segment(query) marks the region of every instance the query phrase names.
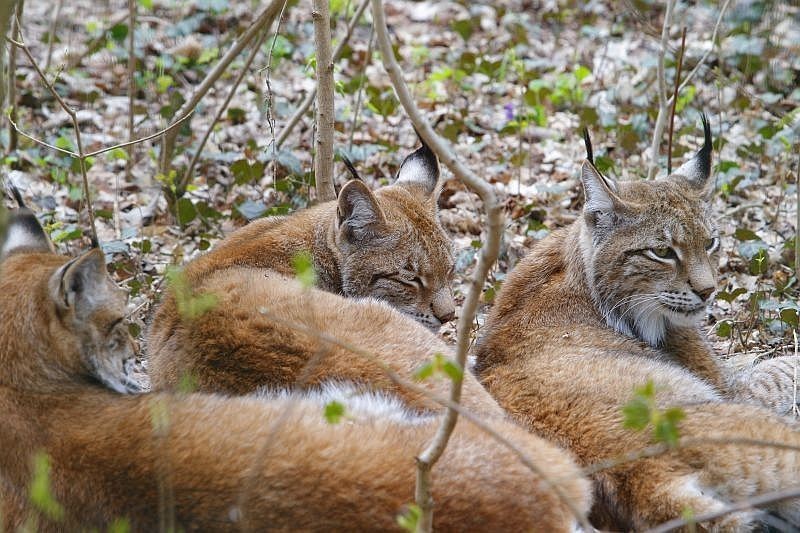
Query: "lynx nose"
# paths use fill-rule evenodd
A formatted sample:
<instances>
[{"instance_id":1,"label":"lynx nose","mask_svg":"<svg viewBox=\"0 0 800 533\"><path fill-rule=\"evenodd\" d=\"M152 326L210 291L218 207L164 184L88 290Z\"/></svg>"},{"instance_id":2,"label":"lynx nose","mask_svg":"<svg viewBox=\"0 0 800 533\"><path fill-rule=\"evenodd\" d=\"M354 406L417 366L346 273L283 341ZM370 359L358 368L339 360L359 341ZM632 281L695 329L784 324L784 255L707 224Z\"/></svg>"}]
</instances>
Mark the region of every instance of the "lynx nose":
<instances>
[{"instance_id":1,"label":"lynx nose","mask_svg":"<svg viewBox=\"0 0 800 533\"><path fill-rule=\"evenodd\" d=\"M455 316L455 308L452 293L448 286L439 290L435 293L431 305L431 310L434 316L442 323L446 323L452 320Z\"/></svg>"},{"instance_id":2,"label":"lynx nose","mask_svg":"<svg viewBox=\"0 0 800 533\"><path fill-rule=\"evenodd\" d=\"M708 300L715 291L715 286L711 286L701 289L695 289L696 294L701 298L704 302Z\"/></svg>"}]
</instances>

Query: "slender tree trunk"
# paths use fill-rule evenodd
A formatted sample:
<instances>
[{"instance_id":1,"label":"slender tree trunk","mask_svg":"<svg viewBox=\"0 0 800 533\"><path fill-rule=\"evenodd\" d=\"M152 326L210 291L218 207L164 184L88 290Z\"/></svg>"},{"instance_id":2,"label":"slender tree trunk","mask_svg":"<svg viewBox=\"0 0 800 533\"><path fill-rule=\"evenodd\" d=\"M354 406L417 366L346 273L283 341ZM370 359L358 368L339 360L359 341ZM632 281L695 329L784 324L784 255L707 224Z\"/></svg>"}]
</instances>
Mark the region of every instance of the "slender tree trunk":
<instances>
[{"instance_id":1,"label":"slender tree trunk","mask_svg":"<svg viewBox=\"0 0 800 533\"><path fill-rule=\"evenodd\" d=\"M317 106L316 117L317 129L315 163L315 178L318 201L323 202L335 199L336 197L333 181L333 164L334 156L333 145L335 117L334 112L334 83L329 10L328 5L328 0L313 0L313 6L312 15L315 31L317 90Z\"/></svg>"}]
</instances>

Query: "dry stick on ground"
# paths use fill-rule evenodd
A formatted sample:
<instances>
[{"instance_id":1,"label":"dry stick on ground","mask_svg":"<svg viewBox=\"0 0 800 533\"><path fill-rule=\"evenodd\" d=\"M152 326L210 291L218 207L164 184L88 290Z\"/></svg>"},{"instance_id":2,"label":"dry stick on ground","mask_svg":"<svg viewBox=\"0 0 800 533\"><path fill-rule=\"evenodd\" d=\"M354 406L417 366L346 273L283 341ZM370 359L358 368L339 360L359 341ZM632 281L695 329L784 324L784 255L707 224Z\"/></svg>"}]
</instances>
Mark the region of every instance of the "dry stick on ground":
<instances>
[{"instance_id":1,"label":"dry stick on ground","mask_svg":"<svg viewBox=\"0 0 800 533\"><path fill-rule=\"evenodd\" d=\"M662 524L647 531L647 533L665 533L679 528L684 526L714 519L736 512L743 511L762 505L770 503L776 503L785 500L800 497L800 487L799 486L766 493L734 503L714 511L702 514L696 515L690 518L678 518Z\"/></svg>"},{"instance_id":2,"label":"dry stick on ground","mask_svg":"<svg viewBox=\"0 0 800 533\"><path fill-rule=\"evenodd\" d=\"M480 196L486 211L487 225L486 239L482 247L478 262L470 282L470 289L465 300L459 320L456 359L462 369L466 369L466 360L470 339L471 324L476 312L483 286L491 267L497 259L504 220L503 213L492 186L477 176L457 159L451 147L437 135L419 111L404 81L401 70L395 58L386 25L385 16L381 0L372 0L373 23L384 66L390 78L398 98L420 136L459 180ZM443 452L457 421L459 410L452 407L460 402L462 380L453 380L450 396L450 402L442 423L432 441L417 458L417 485L414 498L422 513L418 526L420 531L431 531L433 504L431 492L431 469ZM590 530L588 521L558 485L552 485L553 491L566 503L585 529Z\"/></svg>"},{"instance_id":3,"label":"dry stick on ground","mask_svg":"<svg viewBox=\"0 0 800 533\"><path fill-rule=\"evenodd\" d=\"M77 155L82 177L84 198L85 199L90 226L92 245L97 247L99 244L95 223L94 214L89 187L86 165L86 159L87 155L84 153L79 124L76 111L69 106L61 97L55 89L52 83L50 83L34 58L26 44L22 42L7 38L10 43L20 48L27 57L32 66L39 76L49 91L55 98L64 111L68 114L71 119L75 132L76 143L78 152Z\"/></svg>"},{"instance_id":4,"label":"dry stick on ground","mask_svg":"<svg viewBox=\"0 0 800 533\"><path fill-rule=\"evenodd\" d=\"M657 173L659 156L659 149L667 115L669 111L666 91L665 68L665 57L668 45L669 33L673 9L675 4L675 0L667 0L662 29L661 39L657 64L657 81L656 88L658 95L658 112L654 130L650 153L651 158L648 173L648 179L653 179Z\"/></svg>"},{"instance_id":5,"label":"dry stick on ground","mask_svg":"<svg viewBox=\"0 0 800 533\"><path fill-rule=\"evenodd\" d=\"M13 46L9 48L8 71L8 93L9 117L16 122L17 119L16 82L16 55L17 48ZM16 6L16 10L11 23L13 30L12 37L16 40L21 40L21 23L23 16L24 0L19 0ZM9 139L8 152L10 153L16 150L18 145L18 136L16 131L9 123Z\"/></svg>"},{"instance_id":6,"label":"dry stick on ground","mask_svg":"<svg viewBox=\"0 0 800 533\"><path fill-rule=\"evenodd\" d=\"M675 75L675 86L671 106L669 130L668 136L667 163L667 173L668 175L672 173L672 151L674 124L674 120L678 93L679 89L680 76L685 48L686 31L686 27L683 27L682 31L681 46L679 51Z\"/></svg>"},{"instance_id":7,"label":"dry stick on ground","mask_svg":"<svg viewBox=\"0 0 800 533\"><path fill-rule=\"evenodd\" d=\"M279 149L284 143L293 129L307 112L315 100L317 92L316 86L311 90L292 115L274 142ZM353 32L355 27L363 14L370 1L371 0L363 0L357 9L349 23L345 34L333 54L333 63L337 62L340 58Z\"/></svg>"},{"instance_id":8,"label":"dry stick on ground","mask_svg":"<svg viewBox=\"0 0 800 533\"><path fill-rule=\"evenodd\" d=\"M334 200L336 196L333 180L334 158L334 128L335 124L334 107L334 71L331 47L330 18L328 0L312 0L312 16L314 27L316 59L317 96L316 117L317 129L314 173L318 201L323 202Z\"/></svg>"},{"instance_id":9,"label":"dry stick on ground","mask_svg":"<svg viewBox=\"0 0 800 533\"><path fill-rule=\"evenodd\" d=\"M191 96L174 115L181 118L194 109L232 62L247 45L261 30L270 27L284 4L284 0L272 0L261 12L237 42L231 47L206 76ZM178 131L177 129L167 129L162 142L159 166L159 172L163 175L168 175Z\"/></svg>"},{"instance_id":10,"label":"dry stick on ground","mask_svg":"<svg viewBox=\"0 0 800 533\"><path fill-rule=\"evenodd\" d=\"M229 105L238 87L258 54L263 43L267 36L269 28L265 28L261 35L254 41L254 45L239 74L232 85L224 102L220 105L214 118L206 131L191 160L183 177L179 183L179 188L184 189L189 183L192 177L192 173L209 138L214 128Z\"/></svg>"}]
</instances>

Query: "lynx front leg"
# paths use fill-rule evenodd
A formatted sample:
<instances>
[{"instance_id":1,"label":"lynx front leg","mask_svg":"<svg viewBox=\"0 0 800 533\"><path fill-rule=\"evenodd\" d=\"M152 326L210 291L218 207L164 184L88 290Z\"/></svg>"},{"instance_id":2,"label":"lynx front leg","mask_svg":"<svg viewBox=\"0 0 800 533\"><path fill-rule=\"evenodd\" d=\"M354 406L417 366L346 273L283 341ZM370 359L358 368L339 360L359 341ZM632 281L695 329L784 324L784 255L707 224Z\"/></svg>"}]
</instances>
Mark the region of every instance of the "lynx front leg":
<instances>
[{"instance_id":1,"label":"lynx front leg","mask_svg":"<svg viewBox=\"0 0 800 533\"><path fill-rule=\"evenodd\" d=\"M765 406L782 416L789 416L796 420L800 417L800 409L798 409L798 381L800 377L800 356L783 356L764 361L742 372L735 377L734 392L734 399Z\"/></svg>"}]
</instances>

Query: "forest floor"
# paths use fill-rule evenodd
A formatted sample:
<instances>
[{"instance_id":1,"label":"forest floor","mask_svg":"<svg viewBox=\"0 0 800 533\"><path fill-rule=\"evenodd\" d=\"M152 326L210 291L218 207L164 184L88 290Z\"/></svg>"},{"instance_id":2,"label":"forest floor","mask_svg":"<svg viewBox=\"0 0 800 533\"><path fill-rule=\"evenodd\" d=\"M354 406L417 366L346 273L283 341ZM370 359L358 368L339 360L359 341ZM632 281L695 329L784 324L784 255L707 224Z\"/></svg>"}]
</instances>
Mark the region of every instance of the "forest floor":
<instances>
[{"instance_id":1,"label":"forest floor","mask_svg":"<svg viewBox=\"0 0 800 533\"><path fill-rule=\"evenodd\" d=\"M580 132L585 126L592 133L599 169L620 179L645 179L657 106L656 79L664 6L642 1L619 2L509 1L480 3L432 1L386 2L388 22L406 78L420 106L469 167L497 187L508 213L501 256L488 283L477 327L508 272L534 242L578 217L583 199L577 172L585 154ZM711 51L677 99L673 151L677 165L702 142L700 111L710 115L715 144L716 211L722 235L720 292L703 325L719 353L741 365L794 350L798 313L795 250L800 144L800 8L785 3L748 1L729 3L713 40L721 5L707 2L677 5L667 53L666 84L672 88L682 26L687 32L682 80ZM126 150L114 150L93 159L88 173L100 238L117 281L130 290L135 333L139 334L158 295L167 266L183 264L253 217L291 212L313 202L313 112L307 114L279 148L274 140L314 84L313 29L308 3L291 3L277 30L273 27L190 173L189 188L172 211L162 191L180 179L244 63L249 47L231 65L183 126L169 174L159 176L157 139L134 146L129 175ZM66 101L76 108L87 152L128 140L128 5L124 0L26 1L21 36ZM263 6L240 0L137 0L134 138L160 131ZM418 142L394 95L377 53L367 14L358 24L336 67L336 150L349 156L371 187L390 182L401 160ZM87 244L79 167L74 159L20 137L16 151L6 151L2 170L43 217L52 236L63 250L71 253ZM19 129L59 148L74 150L75 138L68 117L40 81L27 59L18 51L15 85ZM452 178L446 182L439 202L442 222L452 236L458 260L454 288L461 303L476 256L482 225L480 200ZM338 42L358 2L354 0L332 1L333 35ZM661 143L660 174L665 174L667 142ZM349 174L337 159L337 178L342 185ZM11 136L3 120L2 145L8 148ZM441 334L452 341L455 325L444 326Z\"/></svg>"}]
</instances>

